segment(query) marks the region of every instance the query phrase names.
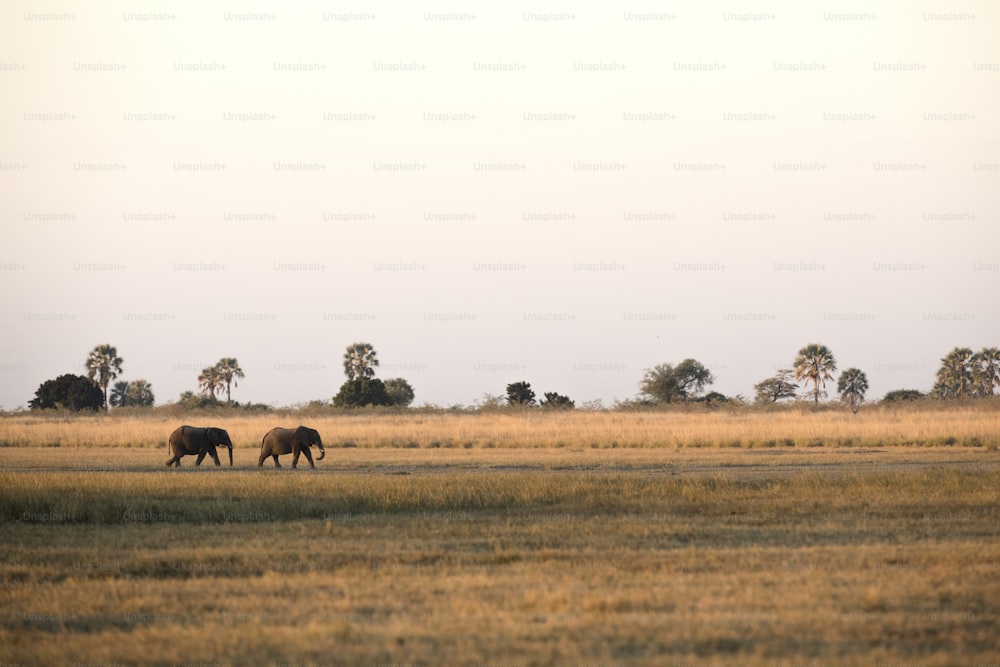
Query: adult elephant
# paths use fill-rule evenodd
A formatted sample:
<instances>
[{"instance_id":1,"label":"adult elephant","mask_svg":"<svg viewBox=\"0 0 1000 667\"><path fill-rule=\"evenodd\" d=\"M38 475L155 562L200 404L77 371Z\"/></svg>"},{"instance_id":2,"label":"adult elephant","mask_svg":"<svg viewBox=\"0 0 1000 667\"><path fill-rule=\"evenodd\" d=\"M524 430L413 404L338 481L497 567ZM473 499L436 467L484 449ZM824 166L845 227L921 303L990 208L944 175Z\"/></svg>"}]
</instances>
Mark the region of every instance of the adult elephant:
<instances>
[{"instance_id":1,"label":"adult elephant","mask_svg":"<svg viewBox=\"0 0 1000 667\"><path fill-rule=\"evenodd\" d=\"M272 457L276 467L281 468L278 458L279 455L293 454L292 467L296 469L300 454L304 454L311 467L315 468L310 450L311 445L318 446L320 454L316 460L322 460L325 456L325 452L320 435L317 430L304 426L299 426L294 429L277 427L272 429L263 437L258 465L260 468L268 457Z\"/></svg>"},{"instance_id":2,"label":"adult elephant","mask_svg":"<svg viewBox=\"0 0 1000 667\"><path fill-rule=\"evenodd\" d=\"M214 427L195 427L186 425L177 428L171 435L168 442L168 446L173 455L166 463L168 467L172 465L180 467L180 458L187 455L197 455L196 465L200 465L207 454L211 456L217 467L221 465L216 449L220 446L228 447L229 453L229 465L233 466L233 445L229 435L226 430Z\"/></svg>"}]
</instances>

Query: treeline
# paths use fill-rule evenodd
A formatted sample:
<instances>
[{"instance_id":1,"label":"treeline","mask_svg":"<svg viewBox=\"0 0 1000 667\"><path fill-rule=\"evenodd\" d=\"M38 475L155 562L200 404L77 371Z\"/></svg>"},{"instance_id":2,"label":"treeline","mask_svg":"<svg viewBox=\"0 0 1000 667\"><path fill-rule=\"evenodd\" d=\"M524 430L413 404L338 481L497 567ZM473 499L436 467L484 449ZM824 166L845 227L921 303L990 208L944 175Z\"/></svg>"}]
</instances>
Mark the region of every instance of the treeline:
<instances>
[{"instance_id":1,"label":"treeline","mask_svg":"<svg viewBox=\"0 0 1000 667\"><path fill-rule=\"evenodd\" d=\"M112 384L122 374L124 362L115 347L109 344L100 344L93 349L85 361L86 375L65 374L42 383L29 403L31 410L55 409L105 411L111 408L138 408L154 406L155 397L151 383L142 378L131 381L121 380ZM380 379L374 376L379 363L376 351L368 342L349 345L344 355L344 369L347 380L332 399L333 406L344 408L375 406L409 407L416 394L408 381L402 378ZM225 407L256 411L270 409L267 405L250 403L240 404L232 400L232 390L246 375L235 357L224 357L215 364L204 368L197 377L198 392L184 391L173 405L189 410ZM219 397L225 391L225 401Z\"/></svg>"},{"instance_id":2,"label":"treeline","mask_svg":"<svg viewBox=\"0 0 1000 667\"><path fill-rule=\"evenodd\" d=\"M676 363L662 363L644 371L637 398L614 403L616 409L652 408L672 405L723 404L767 406L802 401L817 406L828 397L827 385L835 380L838 402L856 413L867 399L869 384L865 371L852 366L835 375L839 367L833 352L823 344L811 343L800 349L790 365L755 384L753 401L741 395L729 396L708 389L716 382L712 371L696 359L688 358ZM41 384L29 404L30 409L99 410L151 407L155 401L152 385L144 379L114 381L121 375L124 362L113 345L97 345L85 360L86 375L65 374ZM342 360L346 379L330 401L312 401L304 409L409 408L415 397L414 389L405 378L378 379L376 373L380 360L370 343L358 342L347 347ZM1000 349L993 347L976 352L960 346L943 357L930 393L914 389L898 389L888 392L881 401L888 403L925 399L952 400L993 397L1000 386ZM271 409L265 404L233 402L232 390L245 375L236 358L226 357L201 371L197 378L198 392L186 391L169 407L184 410L227 408L258 411ZM546 391L540 399L527 380L507 384L505 395L486 394L470 409L531 408L568 410L577 408L576 401L556 391ZM599 400L578 406L585 409L604 409ZM225 390L225 401L219 397Z\"/></svg>"}]
</instances>

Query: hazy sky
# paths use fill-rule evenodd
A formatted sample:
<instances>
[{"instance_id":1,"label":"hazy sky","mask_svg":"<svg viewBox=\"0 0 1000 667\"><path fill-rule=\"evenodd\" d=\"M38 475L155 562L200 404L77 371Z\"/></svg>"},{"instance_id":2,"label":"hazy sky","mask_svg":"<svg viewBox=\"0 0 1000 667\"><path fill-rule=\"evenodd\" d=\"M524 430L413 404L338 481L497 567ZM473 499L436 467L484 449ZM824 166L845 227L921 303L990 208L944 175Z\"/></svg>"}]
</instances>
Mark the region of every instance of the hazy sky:
<instances>
[{"instance_id":1,"label":"hazy sky","mask_svg":"<svg viewBox=\"0 0 1000 667\"><path fill-rule=\"evenodd\" d=\"M634 398L644 369L693 356L714 370L716 391L753 397L753 384L790 365L798 349L813 341L828 345L841 366L865 370L873 398L895 388L930 389L940 358L955 346L1000 346L1000 7L994 2L351 3L347 2L45 2L6 0L0 11L0 407L25 406L41 382L66 372L83 373L86 354L98 343L113 343L125 361L123 379L146 378L161 404L197 387L197 373L226 355L237 357L246 373L233 399L285 405L332 397L344 379L341 355L352 341L370 341L382 359L380 377L406 377L416 389L416 403L469 404L518 380L583 401Z\"/></svg>"}]
</instances>

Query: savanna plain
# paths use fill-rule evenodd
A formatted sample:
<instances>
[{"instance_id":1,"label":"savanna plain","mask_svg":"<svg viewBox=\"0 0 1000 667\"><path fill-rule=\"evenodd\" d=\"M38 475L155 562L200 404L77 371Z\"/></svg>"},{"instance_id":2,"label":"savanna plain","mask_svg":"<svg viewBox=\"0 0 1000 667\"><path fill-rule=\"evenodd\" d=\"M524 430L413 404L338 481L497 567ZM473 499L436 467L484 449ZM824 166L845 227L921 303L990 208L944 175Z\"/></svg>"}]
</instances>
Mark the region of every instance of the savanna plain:
<instances>
[{"instance_id":1,"label":"savanna plain","mask_svg":"<svg viewBox=\"0 0 1000 667\"><path fill-rule=\"evenodd\" d=\"M998 665L1000 659L1000 408L991 402L973 405L843 410L704 410L661 412L333 413L189 414L127 412L90 416L12 414L0 417L0 660L6 664L650 665ZM327 452L315 469L256 465L261 437L269 428L302 423L320 430ZM184 457L180 470L165 468L169 432L184 423L225 427L236 445L233 468Z\"/></svg>"}]
</instances>

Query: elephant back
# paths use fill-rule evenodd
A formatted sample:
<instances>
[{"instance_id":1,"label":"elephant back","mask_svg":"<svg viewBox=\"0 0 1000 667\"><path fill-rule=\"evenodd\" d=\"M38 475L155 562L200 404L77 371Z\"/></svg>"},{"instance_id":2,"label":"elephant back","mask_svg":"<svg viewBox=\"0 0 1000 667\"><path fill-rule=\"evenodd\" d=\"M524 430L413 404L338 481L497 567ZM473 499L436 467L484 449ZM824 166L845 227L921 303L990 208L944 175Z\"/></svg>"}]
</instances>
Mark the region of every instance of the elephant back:
<instances>
[{"instance_id":1,"label":"elephant back","mask_svg":"<svg viewBox=\"0 0 1000 667\"><path fill-rule=\"evenodd\" d=\"M172 445L176 443L180 444L185 441L185 431L194 427L183 425L176 428L169 437L168 444Z\"/></svg>"}]
</instances>

